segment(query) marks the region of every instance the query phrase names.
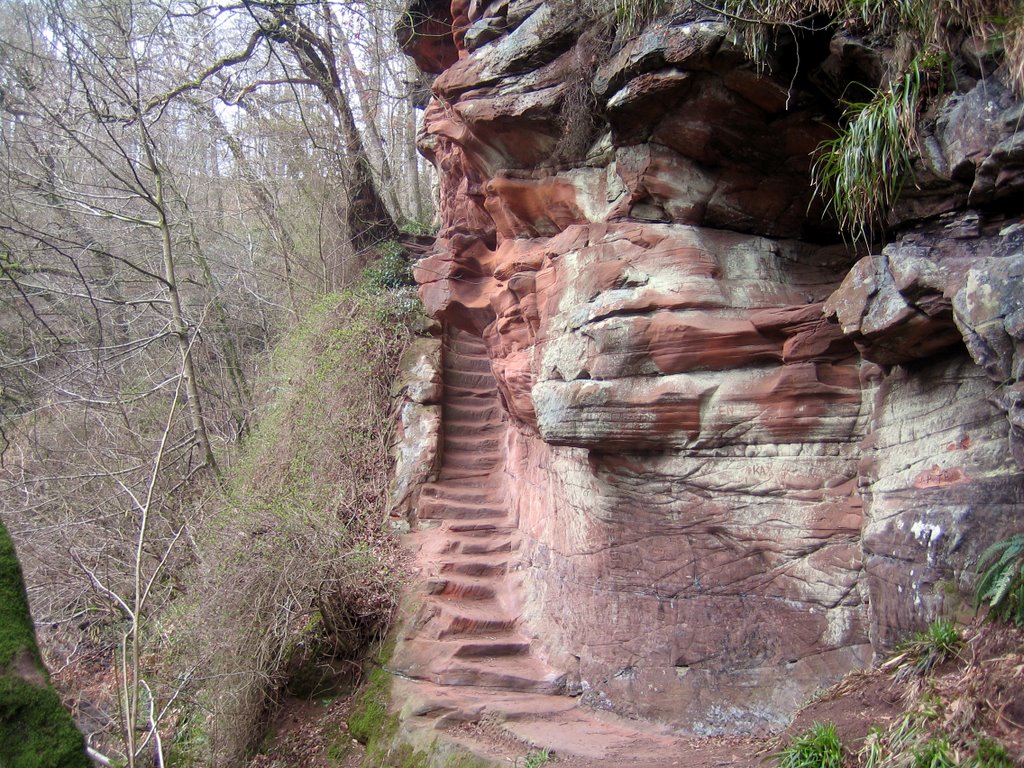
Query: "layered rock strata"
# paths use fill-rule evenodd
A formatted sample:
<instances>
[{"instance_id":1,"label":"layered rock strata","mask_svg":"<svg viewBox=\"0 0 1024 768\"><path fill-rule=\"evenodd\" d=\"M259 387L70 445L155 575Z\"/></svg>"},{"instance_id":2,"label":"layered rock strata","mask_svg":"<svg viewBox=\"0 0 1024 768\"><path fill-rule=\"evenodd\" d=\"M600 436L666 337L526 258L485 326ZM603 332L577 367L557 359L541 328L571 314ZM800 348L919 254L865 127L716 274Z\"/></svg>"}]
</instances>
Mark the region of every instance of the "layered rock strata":
<instances>
[{"instance_id":1,"label":"layered rock strata","mask_svg":"<svg viewBox=\"0 0 1024 768\"><path fill-rule=\"evenodd\" d=\"M808 695L938 615L957 611L980 549L1022 525L1021 420L1022 311L1019 104L995 78L978 83L969 73L930 112L914 188L896 210L889 241L865 254L843 244L811 195L810 156L833 131L839 93L884 64L868 49L833 31L798 37L777 51L776 79L752 66L722 20L695 13L653 23L632 37L603 42L584 18L557 3L526 0L441 4L422 0L416 7L420 27L449 26L451 37L405 35L406 50L436 77L420 146L439 168L441 226L435 251L414 268L425 306L448 327L450 408L443 416L442 481L425 486L410 509L428 593L399 650L400 672L433 683L577 693L589 705L658 720L694 733L752 732L782 724ZM465 557L461 515L473 513L488 521L487 545L509 548L475 563L498 569L451 577ZM476 631L507 633L486 641L502 648L469 674L460 642L480 646ZM462 598L475 591L506 611L494 626ZM449 473L472 456L488 490ZM473 417L461 400L472 397L480 404Z\"/></svg>"}]
</instances>

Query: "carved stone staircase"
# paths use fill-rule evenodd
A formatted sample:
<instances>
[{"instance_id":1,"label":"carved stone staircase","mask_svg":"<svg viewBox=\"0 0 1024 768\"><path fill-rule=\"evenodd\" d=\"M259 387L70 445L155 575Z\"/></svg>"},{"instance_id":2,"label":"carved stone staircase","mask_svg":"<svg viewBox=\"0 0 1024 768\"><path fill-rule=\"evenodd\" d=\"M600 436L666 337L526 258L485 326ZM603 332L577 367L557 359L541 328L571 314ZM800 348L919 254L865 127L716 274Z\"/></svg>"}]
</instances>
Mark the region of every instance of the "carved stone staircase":
<instances>
[{"instance_id":1,"label":"carved stone staircase","mask_svg":"<svg viewBox=\"0 0 1024 768\"><path fill-rule=\"evenodd\" d=\"M521 629L521 580L518 561L520 542L516 519L509 512L505 499L502 409L483 341L463 332L449 331L444 346L443 452L439 479L422 489L417 512L418 526L408 539L415 550L420 585L416 617L396 650L394 669L405 677L444 686L465 686L549 694L564 692L567 678L531 653L531 640Z\"/></svg>"},{"instance_id":2,"label":"carved stone staircase","mask_svg":"<svg viewBox=\"0 0 1024 768\"><path fill-rule=\"evenodd\" d=\"M530 748L551 748L568 767L643 765L653 768L678 765L683 743L656 727L650 727L580 706L576 677L549 665L539 654L522 620L521 534L506 501L503 411L483 341L463 332L448 330L444 342L443 454L438 479L422 488L412 532L405 539L414 554L418 578L406 599L402 628L391 663L393 700L400 708L409 736L433 745L438 730L446 730L448 740L506 765ZM736 765L730 759L713 765Z\"/></svg>"}]
</instances>

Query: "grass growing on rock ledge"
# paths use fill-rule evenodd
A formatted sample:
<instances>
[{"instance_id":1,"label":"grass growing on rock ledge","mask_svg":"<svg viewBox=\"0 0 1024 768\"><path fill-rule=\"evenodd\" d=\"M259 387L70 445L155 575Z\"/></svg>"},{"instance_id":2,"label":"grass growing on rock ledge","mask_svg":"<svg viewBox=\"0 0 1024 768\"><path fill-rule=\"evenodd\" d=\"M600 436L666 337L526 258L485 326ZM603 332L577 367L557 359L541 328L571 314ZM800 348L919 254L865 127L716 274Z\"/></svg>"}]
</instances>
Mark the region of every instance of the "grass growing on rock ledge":
<instances>
[{"instance_id":1,"label":"grass growing on rock ledge","mask_svg":"<svg viewBox=\"0 0 1024 768\"><path fill-rule=\"evenodd\" d=\"M819 0L697 0L696 6L715 11L734 28L736 37L759 68L771 67L771 52L782 34L795 38L814 30L842 27L869 40L872 46L886 51L887 72L879 83L857 83L870 92L870 98L848 102L835 138L820 145L813 171L813 187L852 241L869 244L874 234L882 230L903 186L912 182L910 171L917 149L917 122L929 90L923 86L943 83L947 61L957 55L965 34L985 43L1002 61L1007 82L1024 94L1024 6L1017 0Z\"/></svg>"},{"instance_id":2,"label":"grass growing on rock ledge","mask_svg":"<svg viewBox=\"0 0 1024 768\"><path fill-rule=\"evenodd\" d=\"M401 571L400 550L386 526L388 486L390 478L390 382L411 333L408 328L419 305L412 296L374 278L390 269L390 264L369 274L357 290L323 297L274 353L263 385L270 396L259 423L232 472L223 497L198 539L199 578L185 616L178 651L183 663L194 667L197 684L195 712L205 712L183 752L177 755L180 764L242 765L282 693L320 695L340 678L356 679L365 649L386 634L395 608Z\"/></svg>"},{"instance_id":3,"label":"grass growing on rock ledge","mask_svg":"<svg viewBox=\"0 0 1024 768\"><path fill-rule=\"evenodd\" d=\"M840 743L844 749L841 765L851 768L1003 768L1024 764L1024 727L1018 713L1024 713L1024 630L991 624L963 628L939 620L905 644L899 652L874 671L852 673L799 712L784 741L789 745L774 754L779 768L834 764L819 753L826 741L832 743L829 754L835 756L834 745ZM831 734L822 733L820 722L835 723Z\"/></svg>"},{"instance_id":4,"label":"grass growing on rock ledge","mask_svg":"<svg viewBox=\"0 0 1024 768\"><path fill-rule=\"evenodd\" d=\"M904 75L885 89L879 90L871 101L849 105L846 115L847 124L837 137L822 145L812 171L816 192L828 201L827 205L843 229L852 233L855 241L869 242L872 228L883 220L907 179L916 142L916 127L922 80L922 65L915 58Z\"/></svg>"}]
</instances>

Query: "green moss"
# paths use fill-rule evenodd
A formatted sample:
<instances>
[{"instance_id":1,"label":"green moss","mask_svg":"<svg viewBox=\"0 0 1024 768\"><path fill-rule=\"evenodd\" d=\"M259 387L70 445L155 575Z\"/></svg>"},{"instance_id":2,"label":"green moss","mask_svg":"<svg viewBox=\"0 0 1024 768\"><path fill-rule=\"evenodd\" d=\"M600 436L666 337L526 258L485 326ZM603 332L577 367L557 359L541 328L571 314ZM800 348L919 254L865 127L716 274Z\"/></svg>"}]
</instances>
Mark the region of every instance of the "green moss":
<instances>
[{"instance_id":1,"label":"green moss","mask_svg":"<svg viewBox=\"0 0 1024 768\"><path fill-rule=\"evenodd\" d=\"M0 765L4 768L69 768L88 765L82 736L75 727L69 713L64 709L57 693L48 687L34 685L7 671L6 667L19 654L27 651L40 672L45 675L35 638L21 571L12 542L5 528L0 523Z\"/></svg>"},{"instance_id":2,"label":"green moss","mask_svg":"<svg viewBox=\"0 0 1024 768\"><path fill-rule=\"evenodd\" d=\"M17 560L13 544L5 528L0 523L0 670L6 667L17 654L24 649L28 650L41 670L43 668L36 644L20 566Z\"/></svg>"},{"instance_id":3,"label":"green moss","mask_svg":"<svg viewBox=\"0 0 1024 768\"><path fill-rule=\"evenodd\" d=\"M390 711L392 676L383 668L391 661L396 642L393 634L380 643L372 657L373 668L365 685L358 695L348 721L348 735L366 746L362 765L368 768L471 768L492 768L495 764L466 751L454 744L433 742L429 747L419 749L402 739L400 715Z\"/></svg>"},{"instance_id":4,"label":"green moss","mask_svg":"<svg viewBox=\"0 0 1024 768\"><path fill-rule=\"evenodd\" d=\"M342 768L346 763L348 757L352 750L352 741L348 733L336 723L327 729L325 733L325 758L329 768Z\"/></svg>"},{"instance_id":5,"label":"green moss","mask_svg":"<svg viewBox=\"0 0 1024 768\"><path fill-rule=\"evenodd\" d=\"M388 716L388 708L390 697L391 676L384 670L376 667L371 674L366 685L357 697L356 704L349 718L349 733L360 743L367 745L384 730Z\"/></svg>"},{"instance_id":6,"label":"green moss","mask_svg":"<svg viewBox=\"0 0 1024 768\"><path fill-rule=\"evenodd\" d=\"M0 678L0 764L5 768L78 768L90 765L85 755L82 734L77 730L55 691L49 688L36 687L18 678L10 676Z\"/></svg>"},{"instance_id":7,"label":"green moss","mask_svg":"<svg viewBox=\"0 0 1024 768\"><path fill-rule=\"evenodd\" d=\"M434 747L426 751L419 750L399 737L400 721L398 714L389 712L391 684L391 675L379 666L372 671L366 684L358 696L348 722L350 736L366 746L363 762L364 766L395 768L429 768L433 765ZM394 647L394 641L382 643L375 660L384 664L390 657Z\"/></svg>"}]
</instances>

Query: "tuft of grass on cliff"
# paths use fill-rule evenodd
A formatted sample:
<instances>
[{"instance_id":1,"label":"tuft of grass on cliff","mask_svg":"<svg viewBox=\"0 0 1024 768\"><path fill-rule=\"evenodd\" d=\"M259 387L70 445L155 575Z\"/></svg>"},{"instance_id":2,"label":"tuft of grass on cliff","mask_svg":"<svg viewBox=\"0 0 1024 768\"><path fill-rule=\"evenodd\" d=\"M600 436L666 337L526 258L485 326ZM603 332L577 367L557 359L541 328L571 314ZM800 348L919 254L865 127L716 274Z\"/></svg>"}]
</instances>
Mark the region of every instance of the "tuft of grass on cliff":
<instances>
[{"instance_id":1,"label":"tuft of grass on cliff","mask_svg":"<svg viewBox=\"0 0 1024 768\"><path fill-rule=\"evenodd\" d=\"M984 42L1002 65L1005 79L1019 93L1024 93L1024 6L1017 0L971 0L955 3L942 0L718 0L702 5L729 22L751 59L761 68L770 68L771 54L781 33L793 36L813 29L845 28L860 36L885 53L887 72L881 83L858 83L870 93L866 99L847 102L835 138L819 146L813 170L813 186L842 229L853 241L868 244L885 228L891 210L906 183L912 181L911 164L918 151L917 124L927 102L951 82L952 61L958 56L964 34Z\"/></svg>"},{"instance_id":2,"label":"tuft of grass on cliff","mask_svg":"<svg viewBox=\"0 0 1024 768\"><path fill-rule=\"evenodd\" d=\"M395 265L388 263L369 270L355 289L322 297L274 351L260 384L267 397L258 421L196 541L199 574L177 621L182 627L174 650L178 665L192 676L192 704L177 739L176 764L241 765L258 741L277 700L284 694L320 696L359 671L359 661L369 646L386 635L395 607L401 572L399 550L387 526L387 494L390 477L390 385L400 357L412 335L409 325L419 316L416 296L387 279Z\"/></svg>"}]
</instances>

